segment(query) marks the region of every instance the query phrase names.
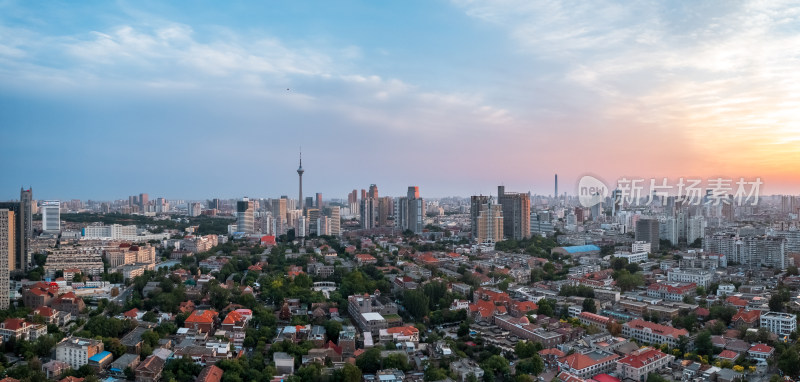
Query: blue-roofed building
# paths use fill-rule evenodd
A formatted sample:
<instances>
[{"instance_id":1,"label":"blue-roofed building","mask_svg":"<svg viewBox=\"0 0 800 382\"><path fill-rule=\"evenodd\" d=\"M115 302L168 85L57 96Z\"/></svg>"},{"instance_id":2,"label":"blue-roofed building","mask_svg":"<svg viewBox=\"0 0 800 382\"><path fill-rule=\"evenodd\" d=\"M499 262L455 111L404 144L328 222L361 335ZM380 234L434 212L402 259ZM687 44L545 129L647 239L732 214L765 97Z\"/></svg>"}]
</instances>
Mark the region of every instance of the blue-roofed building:
<instances>
[{"instance_id":1,"label":"blue-roofed building","mask_svg":"<svg viewBox=\"0 0 800 382\"><path fill-rule=\"evenodd\" d=\"M113 362L113 355L108 351L104 351L94 355L94 356L90 357L88 361L88 365L94 368L99 371L104 369L108 366Z\"/></svg>"},{"instance_id":2,"label":"blue-roofed building","mask_svg":"<svg viewBox=\"0 0 800 382\"><path fill-rule=\"evenodd\" d=\"M595 245L578 245L580 246L575 246L557 247L552 249L551 254L557 253L563 256L570 256L574 257L588 255L599 255L601 248Z\"/></svg>"}]
</instances>

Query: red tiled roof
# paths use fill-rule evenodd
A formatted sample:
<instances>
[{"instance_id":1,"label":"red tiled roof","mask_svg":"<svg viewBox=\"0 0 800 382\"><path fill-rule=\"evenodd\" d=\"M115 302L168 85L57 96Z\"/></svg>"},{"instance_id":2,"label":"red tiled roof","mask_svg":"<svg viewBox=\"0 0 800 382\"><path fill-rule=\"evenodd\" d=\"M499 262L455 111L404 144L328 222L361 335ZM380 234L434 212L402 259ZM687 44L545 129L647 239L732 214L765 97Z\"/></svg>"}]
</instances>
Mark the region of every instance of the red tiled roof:
<instances>
[{"instance_id":1,"label":"red tiled roof","mask_svg":"<svg viewBox=\"0 0 800 382\"><path fill-rule=\"evenodd\" d=\"M244 321L243 317L239 312L235 311L231 311L225 318L222 323L225 324L235 324Z\"/></svg>"},{"instance_id":2,"label":"red tiled roof","mask_svg":"<svg viewBox=\"0 0 800 382\"><path fill-rule=\"evenodd\" d=\"M222 378L223 373L222 369L214 365L209 365L204 368L199 375L195 381L196 382L220 382Z\"/></svg>"},{"instance_id":3,"label":"red tiled roof","mask_svg":"<svg viewBox=\"0 0 800 382\"><path fill-rule=\"evenodd\" d=\"M743 321L749 323L753 323L758 322L760 318L761 312L760 310L750 310L740 309L732 318L732 322L739 321Z\"/></svg>"},{"instance_id":4,"label":"red tiled roof","mask_svg":"<svg viewBox=\"0 0 800 382\"><path fill-rule=\"evenodd\" d=\"M3 322L3 326L5 329L14 331L19 330L25 327L26 323L24 319L18 318L8 318Z\"/></svg>"},{"instance_id":5,"label":"red tiled roof","mask_svg":"<svg viewBox=\"0 0 800 382\"><path fill-rule=\"evenodd\" d=\"M656 348L646 348L640 349L632 353L617 361L619 363L625 364L631 367L638 369L646 366L654 362L667 356L667 355Z\"/></svg>"},{"instance_id":6,"label":"red tiled roof","mask_svg":"<svg viewBox=\"0 0 800 382\"><path fill-rule=\"evenodd\" d=\"M209 323L213 323L216 316L217 318L218 313L212 310L196 310L190 314L185 321L185 323L201 323L205 324Z\"/></svg>"},{"instance_id":7,"label":"red tiled roof","mask_svg":"<svg viewBox=\"0 0 800 382\"><path fill-rule=\"evenodd\" d=\"M406 336L411 336L419 333L419 331L416 327L410 326L398 326L400 327L396 327L388 328L387 331L388 334L400 334Z\"/></svg>"},{"instance_id":8,"label":"red tiled roof","mask_svg":"<svg viewBox=\"0 0 800 382\"><path fill-rule=\"evenodd\" d=\"M37 308L33 310L33 314L38 315L45 317L50 317L56 313L56 311L49 307L43 306Z\"/></svg>"},{"instance_id":9,"label":"red tiled roof","mask_svg":"<svg viewBox=\"0 0 800 382\"><path fill-rule=\"evenodd\" d=\"M736 296L731 296L725 299L725 301L735 306L744 307L747 305L747 301Z\"/></svg>"},{"instance_id":10,"label":"red tiled roof","mask_svg":"<svg viewBox=\"0 0 800 382\"><path fill-rule=\"evenodd\" d=\"M678 329L668 326L657 324L639 319L636 319L624 324L632 328L640 329L648 328L654 333L674 338L676 339L681 336L688 336L689 332L685 329Z\"/></svg>"},{"instance_id":11,"label":"red tiled roof","mask_svg":"<svg viewBox=\"0 0 800 382\"><path fill-rule=\"evenodd\" d=\"M573 353L562 358L559 362L566 364L571 368L575 370L582 370L598 364L600 364L606 361L614 359L619 357L616 355L610 355L599 360L595 360L587 355L580 353Z\"/></svg>"},{"instance_id":12,"label":"red tiled roof","mask_svg":"<svg viewBox=\"0 0 800 382\"><path fill-rule=\"evenodd\" d=\"M767 345L759 343L753 346L749 349L749 352L754 352L766 354L771 354L774 350L775 349Z\"/></svg>"},{"instance_id":13,"label":"red tiled roof","mask_svg":"<svg viewBox=\"0 0 800 382\"><path fill-rule=\"evenodd\" d=\"M139 312L137 308L134 308L126 312L124 312L123 316L132 318L136 318L137 317L137 313Z\"/></svg>"},{"instance_id":14,"label":"red tiled roof","mask_svg":"<svg viewBox=\"0 0 800 382\"><path fill-rule=\"evenodd\" d=\"M583 317L592 321L594 321L600 323L608 323L610 320L610 318L596 314L589 312L581 312L578 317Z\"/></svg>"},{"instance_id":15,"label":"red tiled roof","mask_svg":"<svg viewBox=\"0 0 800 382\"><path fill-rule=\"evenodd\" d=\"M565 356L565 353L556 348L551 348L547 349L543 349L537 353L542 356L552 355L560 358Z\"/></svg>"},{"instance_id":16,"label":"red tiled roof","mask_svg":"<svg viewBox=\"0 0 800 382\"><path fill-rule=\"evenodd\" d=\"M740 357L738 353L731 350L724 350L716 357L732 360L738 359L736 358Z\"/></svg>"}]
</instances>

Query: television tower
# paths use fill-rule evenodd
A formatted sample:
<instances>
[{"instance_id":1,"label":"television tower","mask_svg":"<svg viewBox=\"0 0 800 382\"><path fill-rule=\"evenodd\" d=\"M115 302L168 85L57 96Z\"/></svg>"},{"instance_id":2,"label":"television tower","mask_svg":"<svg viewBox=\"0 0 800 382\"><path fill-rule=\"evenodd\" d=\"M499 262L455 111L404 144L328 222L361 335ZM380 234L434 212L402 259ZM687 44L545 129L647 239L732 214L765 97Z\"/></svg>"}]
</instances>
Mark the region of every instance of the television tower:
<instances>
[{"instance_id":1,"label":"television tower","mask_svg":"<svg viewBox=\"0 0 800 382\"><path fill-rule=\"evenodd\" d=\"M304 205L303 207L304 201L303 202L302 183L302 178L304 171L302 167L302 150L300 150L300 164L298 170L297 168L297 172L299 176L299 203L298 205L301 212L301 214L304 209Z\"/></svg>"}]
</instances>

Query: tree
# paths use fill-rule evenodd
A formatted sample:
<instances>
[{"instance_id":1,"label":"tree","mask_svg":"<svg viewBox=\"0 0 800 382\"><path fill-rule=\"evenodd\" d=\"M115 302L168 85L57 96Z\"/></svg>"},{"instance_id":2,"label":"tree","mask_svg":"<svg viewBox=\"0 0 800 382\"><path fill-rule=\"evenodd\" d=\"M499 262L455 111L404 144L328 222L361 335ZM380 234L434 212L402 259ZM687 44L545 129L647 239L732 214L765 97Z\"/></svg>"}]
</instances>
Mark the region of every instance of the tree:
<instances>
[{"instance_id":1,"label":"tree","mask_svg":"<svg viewBox=\"0 0 800 382\"><path fill-rule=\"evenodd\" d=\"M459 327L456 334L460 337L461 337L465 336L469 334L470 328L469 324L466 322L462 322L459 326Z\"/></svg>"},{"instance_id":2,"label":"tree","mask_svg":"<svg viewBox=\"0 0 800 382\"><path fill-rule=\"evenodd\" d=\"M534 353L532 357L524 359L519 362L516 367L516 371L518 375L521 373L536 375L541 374L544 370L544 363L538 353Z\"/></svg>"},{"instance_id":3,"label":"tree","mask_svg":"<svg viewBox=\"0 0 800 382\"><path fill-rule=\"evenodd\" d=\"M595 306L595 301L591 298L585 298L582 305L583 311L591 313L596 313L597 311L596 304Z\"/></svg>"},{"instance_id":4,"label":"tree","mask_svg":"<svg viewBox=\"0 0 800 382\"><path fill-rule=\"evenodd\" d=\"M698 354L709 356L713 355L713 344L711 338L711 334L709 330L704 330L697 335L695 342L695 347Z\"/></svg>"},{"instance_id":5,"label":"tree","mask_svg":"<svg viewBox=\"0 0 800 382\"><path fill-rule=\"evenodd\" d=\"M670 382L667 379L657 374L653 373L648 373L646 382Z\"/></svg>"},{"instance_id":6,"label":"tree","mask_svg":"<svg viewBox=\"0 0 800 382\"><path fill-rule=\"evenodd\" d=\"M440 381L448 378L447 372L443 369L437 367L429 366L424 373L424 381Z\"/></svg>"},{"instance_id":7,"label":"tree","mask_svg":"<svg viewBox=\"0 0 800 382\"><path fill-rule=\"evenodd\" d=\"M429 310L428 311L429 302L428 297L422 292L418 290L406 290L403 295L403 305L406 309L416 320L420 321L428 314Z\"/></svg>"},{"instance_id":8,"label":"tree","mask_svg":"<svg viewBox=\"0 0 800 382\"><path fill-rule=\"evenodd\" d=\"M405 372L411 369L406 355L397 353L393 353L388 356L384 359L383 366L384 369L389 369L393 368L401 370Z\"/></svg>"},{"instance_id":9,"label":"tree","mask_svg":"<svg viewBox=\"0 0 800 382\"><path fill-rule=\"evenodd\" d=\"M518 341L514 348L516 355L521 359L531 357L535 354L537 354L535 345L531 342L527 341Z\"/></svg>"},{"instance_id":10,"label":"tree","mask_svg":"<svg viewBox=\"0 0 800 382\"><path fill-rule=\"evenodd\" d=\"M360 369L356 366L349 363L345 363L345 364L341 370L341 375L342 377L341 382L362 382L362 373Z\"/></svg>"},{"instance_id":11,"label":"tree","mask_svg":"<svg viewBox=\"0 0 800 382\"><path fill-rule=\"evenodd\" d=\"M327 320L323 325L326 331L328 338L333 341L338 343L339 334L343 328L341 322L332 320Z\"/></svg>"},{"instance_id":12,"label":"tree","mask_svg":"<svg viewBox=\"0 0 800 382\"><path fill-rule=\"evenodd\" d=\"M490 374L504 374L509 372L509 361L501 356L497 355L493 355L488 358L480 365L483 370Z\"/></svg>"},{"instance_id":13,"label":"tree","mask_svg":"<svg viewBox=\"0 0 800 382\"><path fill-rule=\"evenodd\" d=\"M553 317L554 315L554 304L553 300L546 299L540 300L538 305L537 314L542 315L549 317Z\"/></svg>"},{"instance_id":14,"label":"tree","mask_svg":"<svg viewBox=\"0 0 800 382\"><path fill-rule=\"evenodd\" d=\"M142 316L142 320L148 322L157 322L158 319L156 315L153 311L148 311Z\"/></svg>"},{"instance_id":15,"label":"tree","mask_svg":"<svg viewBox=\"0 0 800 382\"><path fill-rule=\"evenodd\" d=\"M356 366L364 372L370 373L374 373L381 368L381 349L373 347L366 351L362 354L356 359Z\"/></svg>"}]
</instances>

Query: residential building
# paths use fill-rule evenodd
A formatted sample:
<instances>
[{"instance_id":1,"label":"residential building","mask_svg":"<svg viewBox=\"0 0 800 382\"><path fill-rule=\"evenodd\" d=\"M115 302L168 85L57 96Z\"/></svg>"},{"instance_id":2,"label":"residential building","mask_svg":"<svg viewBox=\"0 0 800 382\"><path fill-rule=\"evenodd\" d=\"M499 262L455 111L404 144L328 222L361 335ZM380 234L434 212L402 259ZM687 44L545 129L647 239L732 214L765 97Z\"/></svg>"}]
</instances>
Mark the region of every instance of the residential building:
<instances>
[{"instance_id":1,"label":"residential building","mask_svg":"<svg viewBox=\"0 0 800 382\"><path fill-rule=\"evenodd\" d=\"M42 219L42 223L43 231L50 233L56 233L60 232L60 202L51 200L49 201L44 201L41 203Z\"/></svg>"},{"instance_id":2,"label":"residential building","mask_svg":"<svg viewBox=\"0 0 800 382\"><path fill-rule=\"evenodd\" d=\"M473 376L481 381L484 375L484 370L478 366L476 362L468 358L464 358L450 363L450 370L455 373L458 378L458 382L466 382L469 377Z\"/></svg>"},{"instance_id":3,"label":"residential building","mask_svg":"<svg viewBox=\"0 0 800 382\"><path fill-rule=\"evenodd\" d=\"M242 200L237 202L236 216L237 218L236 231L242 233L247 234L251 234L255 233L254 214L254 202L245 197Z\"/></svg>"},{"instance_id":4,"label":"residential building","mask_svg":"<svg viewBox=\"0 0 800 382\"><path fill-rule=\"evenodd\" d=\"M373 295L368 294L348 296L348 312L362 330L363 331L372 333L373 336L379 336L380 330L388 328L388 322L384 316L390 315L397 316L397 305L389 299L381 299L378 291Z\"/></svg>"},{"instance_id":5,"label":"residential building","mask_svg":"<svg viewBox=\"0 0 800 382\"><path fill-rule=\"evenodd\" d=\"M636 223L635 240L638 242L642 241L643 242L650 243L651 247L650 249L651 253L655 253L659 252L659 241L660 237L659 232L659 221L655 219L639 219Z\"/></svg>"},{"instance_id":6,"label":"residential building","mask_svg":"<svg viewBox=\"0 0 800 382\"><path fill-rule=\"evenodd\" d=\"M676 268L668 271L667 276L669 282L694 283L707 289L713 278L713 273L707 270L683 269Z\"/></svg>"},{"instance_id":7,"label":"residential building","mask_svg":"<svg viewBox=\"0 0 800 382\"><path fill-rule=\"evenodd\" d=\"M480 210L475 220L476 226L474 239L479 244L491 244L504 239L504 225L502 205L495 204L493 197L488 197L486 204L479 206Z\"/></svg>"},{"instance_id":8,"label":"residential building","mask_svg":"<svg viewBox=\"0 0 800 382\"><path fill-rule=\"evenodd\" d=\"M648 251L639 251L635 251L635 249L633 253L629 253L625 252L612 254L614 258L623 258L627 259L629 264L646 262L648 259Z\"/></svg>"},{"instance_id":9,"label":"residential building","mask_svg":"<svg viewBox=\"0 0 800 382\"><path fill-rule=\"evenodd\" d=\"M623 336L629 338L633 338L643 343L656 344L666 343L673 347L677 346L679 337L684 336L688 337L689 333L684 329L678 329L668 326L645 321L640 319L635 319L624 324L622 328Z\"/></svg>"},{"instance_id":10,"label":"residential building","mask_svg":"<svg viewBox=\"0 0 800 382\"><path fill-rule=\"evenodd\" d=\"M657 349L650 347L645 347L635 351L616 361L616 367L617 377L622 380L631 380L641 382L646 382L648 374L656 372L665 367L674 360L674 356L666 354Z\"/></svg>"},{"instance_id":11,"label":"residential building","mask_svg":"<svg viewBox=\"0 0 800 382\"><path fill-rule=\"evenodd\" d=\"M56 345L56 359L60 361L68 363L73 369L77 369L89 363L89 359L95 355L103 351L103 342L98 340L75 337L69 337L64 339Z\"/></svg>"},{"instance_id":12,"label":"residential building","mask_svg":"<svg viewBox=\"0 0 800 382\"><path fill-rule=\"evenodd\" d=\"M771 332L781 336L789 336L792 332L797 330L797 316L793 314L770 311L760 315L760 327L765 328Z\"/></svg>"},{"instance_id":13,"label":"residential building","mask_svg":"<svg viewBox=\"0 0 800 382\"><path fill-rule=\"evenodd\" d=\"M17 236L15 232L16 226L15 213L8 209L0 209L0 309L8 309L10 304L10 270L14 269L15 265L15 250L16 246L15 241Z\"/></svg>"},{"instance_id":14,"label":"residential building","mask_svg":"<svg viewBox=\"0 0 800 382\"><path fill-rule=\"evenodd\" d=\"M605 329L611 321L611 318L588 312L582 312L577 316L581 323L585 325L589 325L597 327L603 329Z\"/></svg>"},{"instance_id":15,"label":"residential building","mask_svg":"<svg viewBox=\"0 0 800 382\"><path fill-rule=\"evenodd\" d=\"M151 355L146 358L138 365L134 371L135 377L135 382L157 382L160 380L163 369L166 363L165 360L155 355Z\"/></svg>"},{"instance_id":16,"label":"residential building","mask_svg":"<svg viewBox=\"0 0 800 382\"><path fill-rule=\"evenodd\" d=\"M205 333L211 332L214 328L219 313L213 310L196 310L189 315L184 322L184 327L196 330Z\"/></svg>"},{"instance_id":17,"label":"residential building","mask_svg":"<svg viewBox=\"0 0 800 382\"><path fill-rule=\"evenodd\" d=\"M735 328L756 328L760 325L761 311L759 310L747 310L741 307L738 312L733 316L731 322L731 326Z\"/></svg>"},{"instance_id":18,"label":"residential building","mask_svg":"<svg viewBox=\"0 0 800 382\"><path fill-rule=\"evenodd\" d=\"M583 379L587 379L598 374L613 372L617 366L615 362L619 357L618 355L604 352L597 350L586 352L576 352L559 359L558 364L561 370L569 373Z\"/></svg>"},{"instance_id":19,"label":"residential building","mask_svg":"<svg viewBox=\"0 0 800 382\"><path fill-rule=\"evenodd\" d=\"M660 298L666 300L681 302L687 296L694 296L698 285L694 283L688 283L668 282L666 283L653 283L648 286L647 295L650 297Z\"/></svg>"},{"instance_id":20,"label":"residential building","mask_svg":"<svg viewBox=\"0 0 800 382\"><path fill-rule=\"evenodd\" d=\"M498 203L502 206L503 216L503 233L505 237L517 240L530 237L530 198L529 194L506 192L504 186L498 186Z\"/></svg>"}]
</instances>

